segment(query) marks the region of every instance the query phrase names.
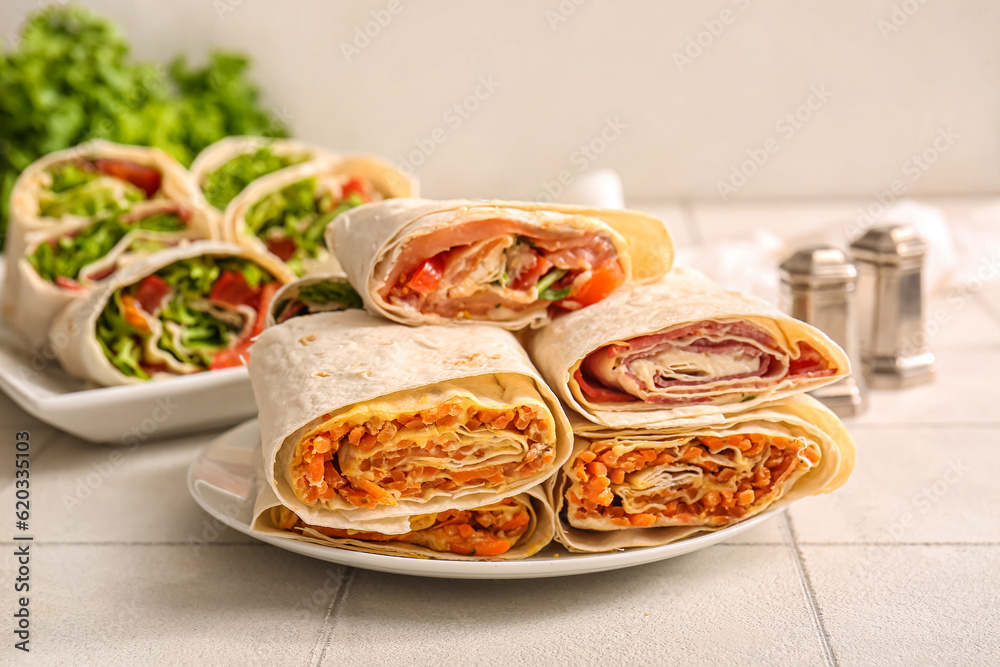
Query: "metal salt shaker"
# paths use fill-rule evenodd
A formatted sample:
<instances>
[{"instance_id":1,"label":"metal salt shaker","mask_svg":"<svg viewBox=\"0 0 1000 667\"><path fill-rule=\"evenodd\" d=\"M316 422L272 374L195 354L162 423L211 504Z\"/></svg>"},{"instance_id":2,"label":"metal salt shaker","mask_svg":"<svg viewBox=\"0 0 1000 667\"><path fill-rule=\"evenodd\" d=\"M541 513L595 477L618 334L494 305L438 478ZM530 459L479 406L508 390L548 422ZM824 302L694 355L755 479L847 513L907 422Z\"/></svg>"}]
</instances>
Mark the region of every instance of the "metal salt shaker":
<instances>
[{"instance_id":1,"label":"metal salt shaker","mask_svg":"<svg viewBox=\"0 0 1000 667\"><path fill-rule=\"evenodd\" d=\"M925 310L922 277L922 271L928 245L912 226L899 224L871 229L850 245L859 270L858 291L861 309L860 328L861 353L865 376L874 388L903 388L932 381L935 373L935 357L928 347L924 327Z\"/></svg>"},{"instance_id":2,"label":"metal salt shaker","mask_svg":"<svg viewBox=\"0 0 1000 667\"><path fill-rule=\"evenodd\" d=\"M814 397L820 400L841 417L855 416L865 411L868 405L866 387L861 371L855 297L858 272L850 258L840 249L830 246L811 246L798 251L780 264L781 285L780 304L785 312L820 329L845 350L852 365L851 374L834 383L810 392Z\"/></svg>"}]
</instances>

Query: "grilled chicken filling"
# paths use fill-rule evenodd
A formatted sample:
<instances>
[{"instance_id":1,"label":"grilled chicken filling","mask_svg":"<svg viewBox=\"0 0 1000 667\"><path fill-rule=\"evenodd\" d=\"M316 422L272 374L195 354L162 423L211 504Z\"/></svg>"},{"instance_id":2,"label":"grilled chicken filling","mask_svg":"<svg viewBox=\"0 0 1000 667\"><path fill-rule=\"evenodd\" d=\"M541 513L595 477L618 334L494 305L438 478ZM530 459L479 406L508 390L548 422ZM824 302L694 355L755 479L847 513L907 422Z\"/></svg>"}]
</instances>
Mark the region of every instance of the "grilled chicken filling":
<instances>
[{"instance_id":1,"label":"grilled chicken filling","mask_svg":"<svg viewBox=\"0 0 1000 667\"><path fill-rule=\"evenodd\" d=\"M591 231L570 226L540 229L510 220L493 219L466 222L418 237L407 243L386 276L380 295L390 304L450 318L502 321L526 312L558 307L564 310L575 310L600 301L622 284L626 276L611 236L603 231Z\"/></svg>"},{"instance_id":2,"label":"grilled chicken filling","mask_svg":"<svg viewBox=\"0 0 1000 667\"><path fill-rule=\"evenodd\" d=\"M762 509L779 498L792 483L820 461L819 448L801 439L757 433L741 433L722 437L701 436L681 439L669 444L621 439L595 441L589 448L578 454L573 464L572 483L566 492L568 520L572 526L591 530L613 530L630 527L669 526L726 526Z\"/></svg>"},{"instance_id":3,"label":"grilled chicken filling","mask_svg":"<svg viewBox=\"0 0 1000 667\"><path fill-rule=\"evenodd\" d=\"M297 497L307 504L332 505L345 502L354 507L394 506L402 499L423 501L440 494L471 488L499 491L536 474L554 460L556 437L554 424L550 413L534 405L515 405L507 409L485 409L464 400L446 400L419 412L407 414L346 414L331 419L302 438L296 446L291 463L292 487Z\"/></svg>"},{"instance_id":4,"label":"grilled chicken filling","mask_svg":"<svg viewBox=\"0 0 1000 667\"><path fill-rule=\"evenodd\" d=\"M527 531L532 521L531 511L527 504L515 498L507 498L491 505L468 510L448 510L437 513L410 517L411 532L399 535L389 535L381 533L328 528L307 524L286 507L274 507L276 525L282 529L302 532L307 529L320 533L328 537L376 542L399 542L422 546L437 552L450 552L463 555L489 557L504 554L517 544Z\"/></svg>"}]
</instances>

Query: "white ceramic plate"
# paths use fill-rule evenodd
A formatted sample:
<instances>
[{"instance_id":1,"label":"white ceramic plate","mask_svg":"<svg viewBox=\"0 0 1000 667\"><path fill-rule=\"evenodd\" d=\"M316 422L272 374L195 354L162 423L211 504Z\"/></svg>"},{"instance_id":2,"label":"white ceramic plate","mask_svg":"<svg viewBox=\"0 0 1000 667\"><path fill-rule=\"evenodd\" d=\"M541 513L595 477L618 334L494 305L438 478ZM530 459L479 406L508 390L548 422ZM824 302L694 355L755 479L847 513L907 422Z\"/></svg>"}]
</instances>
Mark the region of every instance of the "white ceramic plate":
<instances>
[{"instance_id":1,"label":"white ceramic plate","mask_svg":"<svg viewBox=\"0 0 1000 667\"><path fill-rule=\"evenodd\" d=\"M246 368L239 368L208 372L144 384L102 388L86 388L83 382L67 375L55 360L43 354L34 354L27 351L15 333L0 321L0 389L25 411L40 420L88 441L130 445L148 440L236 424L256 415L257 411Z\"/></svg>"},{"instance_id":2,"label":"white ceramic plate","mask_svg":"<svg viewBox=\"0 0 1000 667\"><path fill-rule=\"evenodd\" d=\"M730 527L663 546L625 550L604 554L574 554L554 544L526 560L501 562L440 561L363 553L334 547L311 544L253 532L250 527L255 496L255 469L260 452L260 438L256 420L251 420L225 433L207 446L189 469L188 484L191 495L201 507L219 521L241 532L280 548L322 560L369 570L429 577L467 579L513 579L542 578L599 572L644 564L686 554L715 544L737 535L774 516L776 511L766 512Z\"/></svg>"}]
</instances>

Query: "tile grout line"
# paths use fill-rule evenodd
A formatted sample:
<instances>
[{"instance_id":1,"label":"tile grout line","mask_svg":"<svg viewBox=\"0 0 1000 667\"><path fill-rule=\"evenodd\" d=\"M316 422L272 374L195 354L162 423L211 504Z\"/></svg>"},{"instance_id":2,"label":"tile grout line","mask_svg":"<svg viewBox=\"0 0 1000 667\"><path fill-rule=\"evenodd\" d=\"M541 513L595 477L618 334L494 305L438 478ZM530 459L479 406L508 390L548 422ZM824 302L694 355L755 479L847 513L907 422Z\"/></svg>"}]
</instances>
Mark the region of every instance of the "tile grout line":
<instances>
[{"instance_id":1,"label":"tile grout line","mask_svg":"<svg viewBox=\"0 0 1000 667\"><path fill-rule=\"evenodd\" d=\"M811 618L819 639L825 663L831 667L838 667L839 663L830 643L829 636L823 623L821 611L818 606L812 586L805 568L801 553L796 539L796 535L787 512L783 512L782 517L786 533L790 541L789 547Z\"/></svg>"},{"instance_id":2,"label":"tile grout line","mask_svg":"<svg viewBox=\"0 0 1000 667\"><path fill-rule=\"evenodd\" d=\"M356 568L347 567L339 589L326 613L318 642L313 651L314 657L310 664L314 667L322 665L331 642L336 623L336 616L343 602L349 593L357 572Z\"/></svg>"}]
</instances>

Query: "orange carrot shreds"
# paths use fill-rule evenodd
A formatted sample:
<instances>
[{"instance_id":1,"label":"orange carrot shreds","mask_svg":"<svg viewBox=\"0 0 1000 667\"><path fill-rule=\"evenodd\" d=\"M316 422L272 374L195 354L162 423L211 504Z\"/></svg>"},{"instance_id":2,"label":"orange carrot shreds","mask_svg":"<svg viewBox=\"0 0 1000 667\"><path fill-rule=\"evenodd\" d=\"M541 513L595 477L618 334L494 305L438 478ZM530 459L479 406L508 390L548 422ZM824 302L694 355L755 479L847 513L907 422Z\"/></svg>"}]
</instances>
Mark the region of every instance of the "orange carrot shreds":
<instances>
[{"instance_id":1,"label":"orange carrot shreds","mask_svg":"<svg viewBox=\"0 0 1000 667\"><path fill-rule=\"evenodd\" d=\"M398 503L384 490L370 480L363 478L354 478L350 480L354 486L358 486L372 496L378 503L394 506Z\"/></svg>"},{"instance_id":2,"label":"orange carrot shreds","mask_svg":"<svg viewBox=\"0 0 1000 667\"><path fill-rule=\"evenodd\" d=\"M513 411L505 411L490 424L496 429L499 430L505 429L510 422L514 419Z\"/></svg>"},{"instance_id":3,"label":"orange carrot shreds","mask_svg":"<svg viewBox=\"0 0 1000 667\"><path fill-rule=\"evenodd\" d=\"M705 470L711 472L716 472L719 468L718 464L711 460L706 460L697 464Z\"/></svg>"},{"instance_id":4,"label":"orange carrot shreds","mask_svg":"<svg viewBox=\"0 0 1000 667\"><path fill-rule=\"evenodd\" d=\"M662 465L672 463L677 459L666 452L662 452L664 453L659 454L653 462L658 465Z\"/></svg>"},{"instance_id":5,"label":"orange carrot shreds","mask_svg":"<svg viewBox=\"0 0 1000 667\"><path fill-rule=\"evenodd\" d=\"M358 426L350 431L348 438L348 442L353 445L359 445L362 435L366 434L366 430L364 426Z\"/></svg>"},{"instance_id":6,"label":"orange carrot shreds","mask_svg":"<svg viewBox=\"0 0 1000 667\"><path fill-rule=\"evenodd\" d=\"M680 460L685 461L690 461L696 458L701 455L702 451L699 447L695 446L689 446L683 453L680 458Z\"/></svg>"},{"instance_id":7,"label":"orange carrot shreds","mask_svg":"<svg viewBox=\"0 0 1000 667\"><path fill-rule=\"evenodd\" d=\"M388 442L395 436L399 429L398 430L397 422L393 421L386 424L377 435L376 438L377 442L383 444Z\"/></svg>"},{"instance_id":8,"label":"orange carrot shreds","mask_svg":"<svg viewBox=\"0 0 1000 667\"><path fill-rule=\"evenodd\" d=\"M642 458L647 462L653 462L657 456L656 452L652 449L643 449L640 450Z\"/></svg>"},{"instance_id":9,"label":"orange carrot shreds","mask_svg":"<svg viewBox=\"0 0 1000 667\"><path fill-rule=\"evenodd\" d=\"M642 513L629 516L629 520L632 526L641 527L645 527L653 525L656 521L656 517L654 515L647 513Z\"/></svg>"},{"instance_id":10,"label":"orange carrot shreds","mask_svg":"<svg viewBox=\"0 0 1000 667\"><path fill-rule=\"evenodd\" d=\"M515 429L516 428L523 431L530 424L533 419L532 415L524 408L518 408L514 422Z\"/></svg>"},{"instance_id":11,"label":"orange carrot shreds","mask_svg":"<svg viewBox=\"0 0 1000 667\"><path fill-rule=\"evenodd\" d=\"M589 463L595 460L597 456L593 451L589 450L584 450L579 454L577 458L585 463Z\"/></svg>"},{"instance_id":12,"label":"orange carrot shreds","mask_svg":"<svg viewBox=\"0 0 1000 667\"><path fill-rule=\"evenodd\" d=\"M585 465L583 461L578 460L574 467L574 471L575 475L580 481L585 483L589 481L590 475L586 472Z\"/></svg>"},{"instance_id":13,"label":"orange carrot shreds","mask_svg":"<svg viewBox=\"0 0 1000 667\"><path fill-rule=\"evenodd\" d=\"M475 418L471 418L466 421L466 426L469 431L474 431L480 428L482 422Z\"/></svg>"},{"instance_id":14,"label":"orange carrot shreds","mask_svg":"<svg viewBox=\"0 0 1000 667\"><path fill-rule=\"evenodd\" d=\"M705 506L709 508L713 508L719 504L722 500L721 494L717 491L713 491L708 493L703 496L702 501Z\"/></svg>"},{"instance_id":15,"label":"orange carrot shreds","mask_svg":"<svg viewBox=\"0 0 1000 667\"><path fill-rule=\"evenodd\" d=\"M324 461L322 456L314 456L309 463L307 477L311 483L316 484L323 480L324 472Z\"/></svg>"},{"instance_id":16,"label":"orange carrot shreds","mask_svg":"<svg viewBox=\"0 0 1000 667\"><path fill-rule=\"evenodd\" d=\"M624 482L625 472L620 468L614 468L609 471L609 478L613 484L621 484Z\"/></svg>"},{"instance_id":17,"label":"orange carrot shreds","mask_svg":"<svg viewBox=\"0 0 1000 667\"><path fill-rule=\"evenodd\" d=\"M313 451L317 454L323 454L332 450L333 450L336 443L329 437L324 434L320 434L312 439Z\"/></svg>"},{"instance_id":18,"label":"orange carrot shreds","mask_svg":"<svg viewBox=\"0 0 1000 667\"><path fill-rule=\"evenodd\" d=\"M762 466L757 469L754 477L753 486L758 488L770 486L771 478L770 470L766 466Z\"/></svg>"},{"instance_id":19,"label":"orange carrot shreds","mask_svg":"<svg viewBox=\"0 0 1000 667\"><path fill-rule=\"evenodd\" d=\"M478 415L478 419L483 423L491 423L499 417L502 412L498 410L486 409L482 409Z\"/></svg>"},{"instance_id":20,"label":"orange carrot shreds","mask_svg":"<svg viewBox=\"0 0 1000 667\"><path fill-rule=\"evenodd\" d=\"M363 451L367 452L374 448L377 443L377 436L373 434L369 433L365 433L361 438L358 444L359 448Z\"/></svg>"},{"instance_id":21,"label":"orange carrot shreds","mask_svg":"<svg viewBox=\"0 0 1000 667\"><path fill-rule=\"evenodd\" d=\"M602 463L598 461L594 461L587 465L587 470L592 476L599 477L606 477L608 472L607 467Z\"/></svg>"},{"instance_id":22,"label":"orange carrot shreds","mask_svg":"<svg viewBox=\"0 0 1000 667\"><path fill-rule=\"evenodd\" d=\"M473 555L485 557L499 556L510 550L510 540L499 539L476 543Z\"/></svg>"},{"instance_id":23,"label":"orange carrot shreds","mask_svg":"<svg viewBox=\"0 0 1000 667\"><path fill-rule=\"evenodd\" d=\"M500 527L500 531L505 532L509 532L527 525L530 521L530 514L526 511L521 511L510 520ZM479 520L482 524L482 519Z\"/></svg>"},{"instance_id":24,"label":"orange carrot shreds","mask_svg":"<svg viewBox=\"0 0 1000 667\"><path fill-rule=\"evenodd\" d=\"M736 470L731 468L726 468L720 472L717 476L717 480L721 483L726 483L730 481L736 474Z\"/></svg>"},{"instance_id":25,"label":"orange carrot shreds","mask_svg":"<svg viewBox=\"0 0 1000 667\"><path fill-rule=\"evenodd\" d=\"M598 459L600 461L610 468L615 466L619 458L612 448L599 455Z\"/></svg>"},{"instance_id":26,"label":"orange carrot shreds","mask_svg":"<svg viewBox=\"0 0 1000 667\"><path fill-rule=\"evenodd\" d=\"M339 473L331 461L326 461L324 464L324 480L328 486L337 489L346 486L347 482Z\"/></svg>"},{"instance_id":27,"label":"orange carrot shreds","mask_svg":"<svg viewBox=\"0 0 1000 667\"><path fill-rule=\"evenodd\" d=\"M820 462L820 454L812 448L804 449L804 454L807 459L814 465Z\"/></svg>"},{"instance_id":28,"label":"orange carrot shreds","mask_svg":"<svg viewBox=\"0 0 1000 667\"><path fill-rule=\"evenodd\" d=\"M737 503L742 506L750 505L755 499L753 489L746 489L748 490L741 491L737 497Z\"/></svg>"},{"instance_id":29,"label":"orange carrot shreds","mask_svg":"<svg viewBox=\"0 0 1000 667\"><path fill-rule=\"evenodd\" d=\"M467 539L475 535L476 531L471 525L467 524L462 524L458 526L458 532L460 536Z\"/></svg>"},{"instance_id":30,"label":"orange carrot shreds","mask_svg":"<svg viewBox=\"0 0 1000 667\"><path fill-rule=\"evenodd\" d=\"M302 495L303 500L307 503L311 503L315 502L319 495L318 487L313 486L308 486L304 491Z\"/></svg>"}]
</instances>

